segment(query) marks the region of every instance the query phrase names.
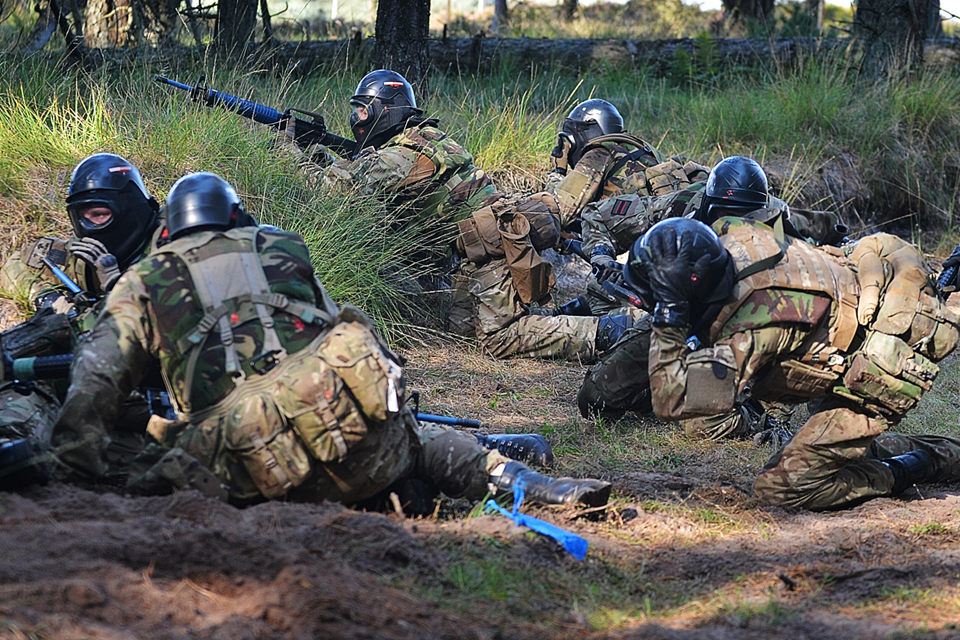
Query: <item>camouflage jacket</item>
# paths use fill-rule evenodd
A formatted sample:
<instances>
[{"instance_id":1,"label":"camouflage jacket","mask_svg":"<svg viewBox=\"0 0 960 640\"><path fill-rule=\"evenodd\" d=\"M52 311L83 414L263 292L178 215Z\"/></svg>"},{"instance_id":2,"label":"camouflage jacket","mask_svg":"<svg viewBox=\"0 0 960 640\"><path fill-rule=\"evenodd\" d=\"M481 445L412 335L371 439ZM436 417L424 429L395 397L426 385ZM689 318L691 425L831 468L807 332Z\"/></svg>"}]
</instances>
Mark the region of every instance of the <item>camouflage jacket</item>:
<instances>
[{"instance_id":1,"label":"camouflage jacket","mask_svg":"<svg viewBox=\"0 0 960 640\"><path fill-rule=\"evenodd\" d=\"M473 155L428 121L418 126L408 128L378 148L366 148L353 160L339 160L325 170L323 178L326 187L336 192L347 193L354 191L367 196L381 196L388 193L392 207L410 206L419 222L432 220L457 222L484 205L491 196L499 196L489 176L473 164Z\"/></svg>"},{"instance_id":2,"label":"camouflage jacket","mask_svg":"<svg viewBox=\"0 0 960 640\"><path fill-rule=\"evenodd\" d=\"M98 476L104 471L102 454L122 401L142 379L152 361L158 358L166 385L176 406L183 406L187 397L193 410L198 411L214 405L239 385L263 375L257 364L264 354L266 335L259 312L251 299L226 299L221 308L208 313L199 302L202 298L179 251L187 251L193 260L252 253L262 269L271 295L284 304L272 310L274 329L286 354L297 353L327 328L320 314L303 314L304 318L289 312L297 304L317 307L330 319L338 310L314 276L308 249L299 236L274 228L245 227L224 232L206 231L176 239L151 254L123 274L111 292L96 323L80 347L71 372L71 384L54 431L54 444L72 443L79 445L61 456L67 463ZM237 350L242 377L227 374L228 337ZM228 291L237 278L235 274L222 274L217 283ZM218 321L208 319L221 312L220 318L229 318L229 331ZM214 329L197 339L201 321ZM238 270L233 262L212 262Z\"/></svg>"},{"instance_id":3,"label":"camouflage jacket","mask_svg":"<svg viewBox=\"0 0 960 640\"><path fill-rule=\"evenodd\" d=\"M590 203L617 195L633 193L649 194L645 174L647 169L661 163L663 159L659 152L647 145L645 149L630 145L611 141L591 145L572 169L564 172L554 171L548 174L543 190L556 195L560 211L562 228L566 227L579 217L584 208Z\"/></svg>"},{"instance_id":4,"label":"camouflage jacket","mask_svg":"<svg viewBox=\"0 0 960 640\"><path fill-rule=\"evenodd\" d=\"M737 399L749 386L751 395L761 400L799 402L831 392L882 414L901 413L914 404L936 375L935 361L947 355L957 343L957 317L935 297L920 291L914 308L930 307L911 316L900 338L882 334L879 341L898 350L894 357L871 349L871 335L881 334L871 328L884 319L881 312L866 333L856 318L859 288L854 265L843 256L856 250L852 247L843 252L818 249L800 239L777 238L774 230L763 224L725 217L714 224L741 274L748 274L757 257L749 251L752 244L776 247L779 242L787 248L777 263L740 278L703 340L707 346L691 352L687 345L688 329L673 327L654 327L649 366L653 406L659 417L675 420L726 413L734 407ZM916 250L899 241L908 259L902 271L911 279L923 260ZM875 364L894 360L901 364L897 371L880 371ZM728 233L737 228L749 227L745 234ZM892 263L885 273L896 272L897 266ZM903 309L888 309L888 313L895 316Z\"/></svg>"},{"instance_id":5,"label":"camouflage jacket","mask_svg":"<svg viewBox=\"0 0 960 640\"><path fill-rule=\"evenodd\" d=\"M629 251L635 241L657 222L668 218L693 216L700 207L703 196L704 182L696 182L687 187L662 196L645 196L638 194L629 194L613 197L587 206L582 215L583 252L588 256L599 246L606 247L616 255ZM788 211L787 203L770 195L767 208Z\"/></svg>"}]
</instances>

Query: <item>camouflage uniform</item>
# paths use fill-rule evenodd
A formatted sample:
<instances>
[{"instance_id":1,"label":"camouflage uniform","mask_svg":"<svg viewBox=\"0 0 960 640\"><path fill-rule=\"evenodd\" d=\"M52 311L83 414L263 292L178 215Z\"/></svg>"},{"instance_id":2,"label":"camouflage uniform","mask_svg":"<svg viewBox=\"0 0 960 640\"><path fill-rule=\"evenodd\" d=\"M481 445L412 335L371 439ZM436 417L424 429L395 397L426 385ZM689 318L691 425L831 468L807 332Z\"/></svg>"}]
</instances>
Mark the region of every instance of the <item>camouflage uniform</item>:
<instances>
[{"instance_id":1,"label":"camouflage uniform","mask_svg":"<svg viewBox=\"0 0 960 640\"><path fill-rule=\"evenodd\" d=\"M878 496L890 495L894 486L894 473L877 459L921 448L932 454L937 470L931 481L954 479L960 474L960 439L937 436L881 435L929 389L939 369L934 365L956 346L958 318L935 295L924 260L915 249L893 236L878 233L840 251L821 250L796 239L780 237L764 224L725 217L714 225L741 275L709 330L708 346L691 352L686 345L687 330L674 327L654 327L649 359L652 402L658 417L673 419L725 413L735 406L738 396L748 389L759 400L818 400L810 418L789 443L767 462L753 489L766 502L817 510L845 507ZM871 285L865 275L871 262L879 279Z\"/></svg>"},{"instance_id":2,"label":"camouflage uniform","mask_svg":"<svg viewBox=\"0 0 960 640\"><path fill-rule=\"evenodd\" d=\"M475 314L473 324L460 321L454 329L457 333L469 335L471 327L486 350L496 357L547 357L590 362L596 358L597 317L564 316L552 317L533 315L517 294L506 261L495 259L482 264L464 263L460 273L462 292L469 292L470 300L462 293L458 296ZM669 190L688 184L690 179L676 160L664 161L659 153L641 140L625 134L612 134L590 144L573 169L566 172L553 171L549 174L543 193L531 197L543 200L547 197L558 214L561 228L566 228L576 221L588 203L622 194ZM626 308L595 294L590 304L594 316L629 314L641 317L638 310ZM699 179L707 177L706 169L690 163L686 168ZM452 321L470 314L462 312L453 315Z\"/></svg>"},{"instance_id":3,"label":"camouflage uniform","mask_svg":"<svg viewBox=\"0 0 960 640\"><path fill-rule=\"evenodd\" d=\"M75 361L70 388L54 432L54 444L62 448L61 461L96 477L105 471L103 456L121 401L138 382L153 359L158 359L181 420L150 431L169 449L156 449L129 486L148 491L190 486L239 503L270 498L356 501L372 496L402 478L419 475L450 495L481 496L487 491L488 473L507 459L480 447L473 436L441 427L420 427L403 402L403 376L388 350L368 328L366 317L350 307L338 310L314 276L308 251L299 236L273 228L242 227L223 232L203 231L175 239L134 266L119 279ZM386 380L390 395L377 395Z\"/></svg>"},{"instance_id":4,"label":"camouflage uniform","mask_svg":"<svg viewBox=\"0 0 960 640\"><path fill-rule=\"evenodd\" d=\"M649 348L651 324L647 321L638 324L619 341L585 377L578 394L578 406L584 418L593 412L617 418L626 411L648 412L650 396L647 353ZM606 246L616 254L627 252L638 238L659 220L676 217L690 217L699 209L703 194L704 182L698 182L682 190L658 197L644 197L636 195L619 196L588 206L583 215L583 247L586 254L599 246ZM688 435L717 439L749 436L754 427L745 406L739 406L728 414L684 420L683 426ZM761 211L772 213L787 209L787 205L775 197L770 197L771 206Z\"/></svg>"},{"instance_id":5,"label":"camouflage uniform","mask_svg":"<svg viewBox=\"0 0 960 640\"><path fill-rule=\"evenodd\" d=\"M323 185L334 192L345 193L355 192L369 196L389 194L391 207L409 206L417 221L431 223L444 234L448 243L455 239L455 229L448 223L455 223L486 204L488 200L500 196L488 175L473 165L472 155L435 126L436 122L428 120L417 126L408 128L379 147L364 149L354 160L340 160L322 170Z\"/></svg>"}]
</instances>

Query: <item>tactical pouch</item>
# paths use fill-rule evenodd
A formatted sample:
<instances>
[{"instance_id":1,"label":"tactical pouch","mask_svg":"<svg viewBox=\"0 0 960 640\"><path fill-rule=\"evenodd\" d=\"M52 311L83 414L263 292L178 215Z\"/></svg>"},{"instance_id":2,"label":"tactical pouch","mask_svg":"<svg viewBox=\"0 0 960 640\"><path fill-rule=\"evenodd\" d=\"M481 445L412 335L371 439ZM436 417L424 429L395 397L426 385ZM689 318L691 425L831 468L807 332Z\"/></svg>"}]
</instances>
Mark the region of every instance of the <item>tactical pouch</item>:
<instances>
[{"instance_id":1,"label":"tactical pouch","mask_svg":"<svg viewBox=\"0 0 960 640\"><path fill-rule=\"evenodd\" d=\"M261 392L243 395L226 415L223 425L224 448L227 452L240 461L258 490L267 498L281 497L294 487L299 486L308 476L311 470L310 458L295 431L288 427L269 393Z\"/></svg>"},{"instance_id":2,"label":"tactical pouch","mask_svg":"<svg viewBox=\"0 0 960 640\"><path fill-rule=\"evenodd\" d=\"M844 378L844 387L859 397L877 402L882 408L898 413L903 413L915 406L924 391L930 388L940 368L931 361L913 350L907 343L896 337L874 331L869 333L862 347L854 356Z\"/></svg>"},{"instance_id":3,"label":"tactical pouch","mask_svg":"<svg viewBox=\"0 0 960 640\"><path fill-rule=\"evenodd\" d=\"M910 344L915 345L916 350L932 360L937 361L941 360L954 350L960 337L958 330L958 324L960 320L956 314L939 299L926 293L921 293L909 331L904 340Z\"/></svg>"},{"instance_id":4,"label":"tactical pouch","mask_svg":"<svg viewBox=\"0 0 960 640\"><path fill-rule=\"evenodd\" d=\"M67 315L55 313L51 307L44 307L30 319L5 331L0 334L0 345L4 354L12 359L68 353L72 350L73 333Z\"/></svg>"},{"instance_id":5,"label":"tactical pouch","mask_svg":"<svg viewBox=\"0 0 960 640\"><path fill-rule=\"evenodd\" d=\"M792 360L787 360L777 364L764 374L754 385L754 391L762 396L771 395L789 396L794 394L800 397L815 397L830 389L837 381L839 377L838 373L829 368L823 368Z\"/></svg>"},{"instance_id":6,"label":"tactical pouch","mask_svg":"<svg viewBox=\"0 0 960 640\"><path fill-rule=\"evenodd\" d=\"M723 345L696 351L686 357L687 371L687 391L684 403L687 412L703 415L714 415L727 412L733 407L737 391L736 362L732 349Z\"/></svg>"},{"instance_id":7,"label":"tactical pouch","mask_svg":"<svg viewBox=\"0 0 960 640\"><path fill-rule=\"evenodd\" d=\"M497 225L497 218L492 208L488 206L475 211L470 217L463 220L458 223L460 234L457 240L457 248L468 260L480 266L491 259L503 257L504 253L501 244L501 240Z\"/></svg>"},{"instance_id":8,"label":"tactical pouch","mask_svg":"<svg viewBox=\"0 0 960 640\"><path fill-rule=\"evenodd\" d=\"M691 184L682 166L675 159L670 159L646 170L645 174L651 194L655 196L663 195L677 191L689 186Z\"/></svg>"},{"instance_id":9,"label":"tactical pouch","mask_svg":"<svg viewBox=\"0 0 960 640\"><path fill-rule=\"evenodd\" d=\"M539 252L548 249L556 248L560 240L561 232L559 221L559 210L554 199L550 194L538 193L528 197L517 205L516 211L520 213L528 220L530 227L529 236L535 250Z\"/></svg>"},{"instance_id":10,"label":"tactical pouch","mask_svg":"<svg viewBox=\"0 0 960 640\"><path fill-rule=\"evenodd\" d=\"M503 248L514 285L522 302L528 304L539 300L547 295L555 283L555 277L551 265L538 254L530 240L530 223L522 214L504 213L499 218L499 228Z\"/></svg>"},{"instance_id":11,"label":"tactical pouch","mask_svg":"<svg viewBox=\"0 0 960 640\"><path fill-rule=\"evenodd\" d=\"M351 448L363 440L370 428L399 413L404 390L402 372L393 354L385 349L372 331L362 320L356 319L352 308L346 305L347 317L341 312L340 320L315 349L305 349L285 363L274 388L274 394L279 410L292 425L313 456L322 462L343 461Z\"/></svg>"}]
</instances>

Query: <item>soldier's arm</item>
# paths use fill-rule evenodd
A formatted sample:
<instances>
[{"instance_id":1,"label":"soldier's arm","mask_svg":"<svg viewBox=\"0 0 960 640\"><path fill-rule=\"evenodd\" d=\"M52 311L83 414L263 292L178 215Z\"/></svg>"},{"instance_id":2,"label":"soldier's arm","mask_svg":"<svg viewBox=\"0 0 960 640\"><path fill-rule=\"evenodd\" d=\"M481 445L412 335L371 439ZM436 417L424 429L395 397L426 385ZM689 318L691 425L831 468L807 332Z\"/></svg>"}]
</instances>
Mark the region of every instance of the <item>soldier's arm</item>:
<instances>
[{"instance_id":1,"label":"soldier's arm","mask_svg":"<svg viewBox=\"0 0 960 640\"><path fill-rule=\"evenodd\" d=\"M636 240L644 234L654 224L671 215L673 208L674 194L658 197L631 194L609 198L587 205L582 213L583 245L584 252L588 255L598 246L608 246L616 255L628 251Z\"/></svg>"},{"instance_id":2,"label":"soldier's arm","mask_svg":"<svg viewBox=\"0 0 960 640\"><path fill-rule=\"evenodd\" d=\"M601 147L589 151L579 160L574 168L569 170L562 180L557 183L553 191L559 205L562 227L566 228L580 215L585 206L599 197L602 186L604 174L612 160L610 153Z\"/></svg>"},{"instance_id":3,"label":"soldier's arm","mask_svg":"<svg viewBox=\"0 0 960 640\"><path fill-rule=\"evenodd\" d=\"M432 161L412 150L400 147L391 147L383 149L368 150L352 161L342 160L331 165L324 174L324 186L337 193L346 193L355 190L364 195L375 195L379 193L395 191L420 180L432 178L436 168ZM418 161L422 156L427 162Z\"/></svg>"},{"instance_id":4,"label":"soldier's arm","mask_svg":"<svg viewBox=\"0 0 960 640\"><path fill-rule=\"evenodd\" d=\"M687 329L672 327L654 327L649 357L649 368L653 407L659 418L675 420L729 413L736 405L739 394L759 370L782 354L790 353L801 346L809 331L799 325L772 324L757 329L738 332L711 347L690 351L686 345Z\"/></svg>"},{"instance_id":5,"label":"soldier's arm","mask_svg":"<svg viewBox=\"0 0 960 640\"><path fill-rule=\"evenodd\" d=\"M138 276L128 271L115 286L93 328L77 349L70 376L71 384L54 428L53 443L61 460L73 468L96 478L106 472L104 453L121 405L146 374L156 348L153 334L146 311L148 297Z\"/></svg>"}]
</instances>

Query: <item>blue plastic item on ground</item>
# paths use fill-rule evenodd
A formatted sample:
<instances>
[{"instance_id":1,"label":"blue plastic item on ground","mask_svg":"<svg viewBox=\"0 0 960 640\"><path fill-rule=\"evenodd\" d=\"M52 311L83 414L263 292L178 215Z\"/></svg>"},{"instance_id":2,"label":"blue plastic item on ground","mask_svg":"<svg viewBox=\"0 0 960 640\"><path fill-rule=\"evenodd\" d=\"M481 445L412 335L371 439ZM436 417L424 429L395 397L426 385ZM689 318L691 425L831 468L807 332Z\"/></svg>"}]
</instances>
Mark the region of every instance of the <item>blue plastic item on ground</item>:
<instances>
[{"instance_id":1,"label":"blue plastic item on ground","mask_svg":"<svg viewBox=\"0 0 960 640\"><path fill-rule=\"evenodd\" d=\"M564 549L579 560L583 560L586 555L588 543L584 538L539 519L525 514L519 513L519 509L524 499L524 483L521 476L513 487L514 499L512 512L508 511L499 505L493 499L487 501L486 506L487 510L496 510L520 526L525 526L536 532L549 537L560 543Z\"/></svg>"}]
</instances>

